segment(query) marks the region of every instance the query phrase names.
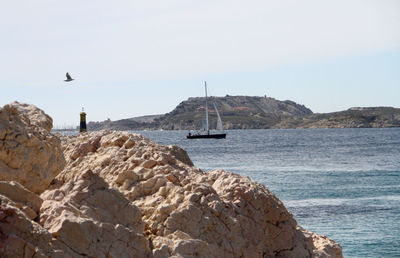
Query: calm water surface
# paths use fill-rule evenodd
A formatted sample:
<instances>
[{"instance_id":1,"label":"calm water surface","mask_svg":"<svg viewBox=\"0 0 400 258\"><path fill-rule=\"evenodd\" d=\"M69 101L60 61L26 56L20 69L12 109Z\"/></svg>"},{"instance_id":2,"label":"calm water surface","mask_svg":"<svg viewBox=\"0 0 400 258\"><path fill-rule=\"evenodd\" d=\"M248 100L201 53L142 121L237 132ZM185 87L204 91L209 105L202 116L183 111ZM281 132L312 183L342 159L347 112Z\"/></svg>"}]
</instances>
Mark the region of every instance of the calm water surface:
<instances>
[{"instance_id":1,"label":"calm water surface","mask_svg":"<svg viewBox=\"0 0 400 258\"><path fill-rule=\"evenodd\" d=\"M244 175L263 184L280 198L294 215L299 224L309 230L329 237L342 244L344 257L400 257L400 128L391 129L316 129L294 130L241 130L229 131L226 140L205 139L186 140L187 131L140 131L140 133L156 142L166 145L175 144L185 148L195 165L206 171L219 168Z\"/></svg>"}]
</instances>

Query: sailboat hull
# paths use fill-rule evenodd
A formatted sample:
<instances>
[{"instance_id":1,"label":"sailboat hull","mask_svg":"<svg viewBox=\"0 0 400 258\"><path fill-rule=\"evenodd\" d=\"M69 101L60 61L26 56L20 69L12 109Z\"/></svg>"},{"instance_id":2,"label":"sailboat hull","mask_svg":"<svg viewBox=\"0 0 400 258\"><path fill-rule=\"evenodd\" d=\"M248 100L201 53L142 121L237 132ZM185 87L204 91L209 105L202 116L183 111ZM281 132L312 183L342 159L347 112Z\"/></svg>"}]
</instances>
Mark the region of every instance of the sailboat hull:
<instances>
[{"instance_id":1,"label":"sailboat hull","mask_svg":"<svg viewBox=\"0 0 400 258\"><path fill-rule=\"evenodd\" d=\"M208 138L221 139L225 139L226 137L226 133L221 133L217 134L193 134L195 135L190 134L185 137L188 139L199 139Z\"/></svg>"}]
</instances>

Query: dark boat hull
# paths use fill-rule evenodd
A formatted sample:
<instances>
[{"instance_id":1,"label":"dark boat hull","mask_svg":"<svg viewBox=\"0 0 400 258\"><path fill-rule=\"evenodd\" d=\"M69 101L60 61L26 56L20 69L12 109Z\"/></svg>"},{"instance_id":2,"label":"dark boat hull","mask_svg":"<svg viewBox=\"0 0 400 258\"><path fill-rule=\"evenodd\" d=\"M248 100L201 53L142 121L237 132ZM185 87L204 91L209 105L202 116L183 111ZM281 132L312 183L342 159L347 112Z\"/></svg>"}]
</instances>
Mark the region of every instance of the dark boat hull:
<instances>
[{"instance_id":1,"label":"dark boat hull","mask_svg":"<svg viewBox=\"0 0 400 258\"><path fill-rule=\"evenodd\" d=\"M187 135L187 139L200 139L207 138L222 139L226 138L226 133L220 133L218 134L201 134Z\"/></svg>"}]
</instances>

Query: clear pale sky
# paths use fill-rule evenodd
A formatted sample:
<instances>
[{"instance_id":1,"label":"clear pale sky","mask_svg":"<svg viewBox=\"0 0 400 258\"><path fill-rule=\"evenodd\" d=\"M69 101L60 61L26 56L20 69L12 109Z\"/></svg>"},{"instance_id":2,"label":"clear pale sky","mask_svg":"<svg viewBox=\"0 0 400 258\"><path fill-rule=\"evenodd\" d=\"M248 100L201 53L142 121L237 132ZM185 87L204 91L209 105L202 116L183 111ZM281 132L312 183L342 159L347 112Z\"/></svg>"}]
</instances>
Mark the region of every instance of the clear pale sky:
<instances>
[{"instance_id":1,"label":"clear pale sky","mask_svg":"<svg viewBox=\"0 0 400 258\"><path fill-rule=\"evenodd\" d=\"M266 95L281 100L291 100L305 105L315 112L330 112L342 110L355 106L389 106L400 107L400 0L308 0L258 1L216 0L212 1L172 0L153 1L117 0L113 1L97 0L80 1L28 0L12 1L0 0L0 106L16 100L36 105L53 117L55 127L77 126L79 122L79 113L84 106L89 121L115 120L137 116L167 113L186 98L204 95L204 80L208 83L210 93L215 96L236 95L262 96ZM66 72L70 73L75 80L69 83L64 82Z\"/></svg>"}]
</instances>

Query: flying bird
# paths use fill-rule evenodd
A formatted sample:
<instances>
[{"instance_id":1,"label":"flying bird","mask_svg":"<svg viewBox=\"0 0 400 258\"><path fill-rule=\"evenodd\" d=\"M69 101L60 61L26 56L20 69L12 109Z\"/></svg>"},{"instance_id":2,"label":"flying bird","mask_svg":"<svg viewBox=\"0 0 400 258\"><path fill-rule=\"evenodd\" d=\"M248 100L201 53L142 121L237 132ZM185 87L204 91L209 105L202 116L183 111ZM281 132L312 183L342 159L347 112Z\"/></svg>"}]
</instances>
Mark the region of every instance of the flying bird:
<instances>
[{"instance_id":1,"label":"flying bird","mask_svg":"<svg viewBox=\"0 0 400 258\"><path fill-rule=\"evenodd\" d=\"M68 71L66 74L67 79L63 81L68 82L69 82L75 79L71 79L73 78L69 75Z\"/></svg>"}]
</instances>

